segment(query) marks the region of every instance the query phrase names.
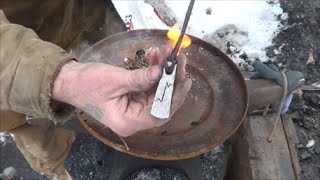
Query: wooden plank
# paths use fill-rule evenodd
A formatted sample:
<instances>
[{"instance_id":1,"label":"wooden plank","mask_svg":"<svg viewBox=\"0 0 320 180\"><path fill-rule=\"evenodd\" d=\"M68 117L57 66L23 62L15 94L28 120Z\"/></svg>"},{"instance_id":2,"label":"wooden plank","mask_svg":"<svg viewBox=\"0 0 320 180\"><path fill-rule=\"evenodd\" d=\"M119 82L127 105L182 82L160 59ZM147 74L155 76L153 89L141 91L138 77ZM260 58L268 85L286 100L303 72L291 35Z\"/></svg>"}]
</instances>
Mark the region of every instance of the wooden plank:
<instances>
[{"instance_id":1,"label":"wooden plank","mask_svg":"<svg viewBox=\"0 0 320 180\"><path fill-rule=\"evenodd\" d=\"M300 143L293 123L291 118L287 115L283 115L285 116L282 116L282 121L285 132L286 137L288 146L290 153L293 169L297 180L300 180L301 178L301 170L299 162L298 155L296 148L296 144Z\"/></svg>"},{"instance_id":2,"label":"wooden plank","mask_svg":"<svg viewBox=\"0 0 320 180\"><path fill-rule=\"evenodd\" d=\"M269 114L265 117L260 115L250 116L247 119L235 135L239 138L232 140L233 148L233 154L229 162L229 174L226 179L246 179L260 180L271 179L275 180L280 179L296 179L292 163L291 156L285 132L283 126L282 121L278 121L278 122L270 144L267 139L271 132L274 121L274 114Z\"/></svg>"},{"instance_id":3,"label":"wooden plank","mask_svg":"<svg viewBox=\"0 0 320 180\"><path fill-rule=\"evenodd\" d=\"M259 116L253 116L249 117L250 123L251 136L248 136L248 140L250 144L249 151L251 167L252 174L254 179L295 179L295 175L292 166L290 154L286 140L285 134L283 128L282 123L283 122L279 121L275 129L272 139L271 143L267 142L267 139L271 132L274 120L274 115L272 114L265 117Z\"/></svg>"},{"instance_id":4,"label":"wooden plank","mask_svg":"<svg viewBox=\"0 0 320 180\"><path fill-rule=\"evenodd\" d=\"M245 119L244 121L237 131L230 138L229 137L228 144L231 144L232 148L232 152L228 159L227 166L227 171L225 174L225 180L248 180L252 179L252 176L250 168L250 159L248 151L249 147L247 139L245 137L247 132L246 131L247 127L246 129L248 119Z\"/></svg>"},{"instance_id":5,"label":"wooden plank","mask_svg":"<svg viewBox=\"0 0 320 180\"><path fill-rule=\"evenodd\" d=\"M291 142L295 144L298 144L300 142L293 123L291 117L288 115L284 115L282 116L282 120L284 128L284 129L290 139L290 143ZM287 139L288 141L288 138Z\"/></svg>"}]
</instances>

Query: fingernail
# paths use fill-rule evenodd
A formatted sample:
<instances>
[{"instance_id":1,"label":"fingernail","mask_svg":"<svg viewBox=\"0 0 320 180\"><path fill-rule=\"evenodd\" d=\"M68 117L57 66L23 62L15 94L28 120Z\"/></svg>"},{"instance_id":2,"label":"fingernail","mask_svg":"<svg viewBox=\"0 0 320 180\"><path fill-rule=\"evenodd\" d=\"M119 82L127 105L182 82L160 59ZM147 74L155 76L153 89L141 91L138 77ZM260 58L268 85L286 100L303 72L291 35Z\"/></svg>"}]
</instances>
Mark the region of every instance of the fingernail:
<instances>
[{"instance_id":1,"label":"fingernail","mask_svg":"<svg viewBox=\"0 0 320 180\"><path fill-rule=\"evenodd\" d=\"M156 81L160 79L161 73L161 67L159 66L152 66L148 68L146 74L149 81Z\"/></svg>"}]
</instances>

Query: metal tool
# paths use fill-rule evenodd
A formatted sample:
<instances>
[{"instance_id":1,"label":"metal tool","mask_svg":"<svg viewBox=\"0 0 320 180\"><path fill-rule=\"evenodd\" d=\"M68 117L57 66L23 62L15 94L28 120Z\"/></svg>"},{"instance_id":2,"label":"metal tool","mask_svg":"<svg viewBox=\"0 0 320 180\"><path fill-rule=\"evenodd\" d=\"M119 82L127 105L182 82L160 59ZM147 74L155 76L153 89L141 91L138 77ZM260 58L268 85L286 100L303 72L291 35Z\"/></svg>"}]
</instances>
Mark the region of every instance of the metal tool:
<instances>
[{"instance_id":1,"label":"metal tool","mask_svg":"<svg viewBox=\"0 0 320 180\"><path fill-rule=\"evenodd\" d=\"M176 73L176 65L174 65L174 69L172 73L171 74L167 74L166 70L164 67L162 78L160 79L158 87L155 96L151 111L151 114L156 117L162 119L169 118L171 105L172 97L174 89L174 85Z\"/></svg>"},{"instance_id":2,"label":"metal tool","mask_svg":"<svg viewBox=\"0 0 320 180\"><path fill-rule=\"evenodd\" d=\"M185 34L186 30L191 14L195 0L191 0L187 11L181 32L181 33L177 42L171 54L166 61L165 67L163 69L163 73L158 85L151 111L151 114L156 117L160 119L165 119L170 117L170 112L173 92L174 90L174 84L176 75L177 61L177 55L179 51L183 38Z\"/></svg>"}]
</instances>

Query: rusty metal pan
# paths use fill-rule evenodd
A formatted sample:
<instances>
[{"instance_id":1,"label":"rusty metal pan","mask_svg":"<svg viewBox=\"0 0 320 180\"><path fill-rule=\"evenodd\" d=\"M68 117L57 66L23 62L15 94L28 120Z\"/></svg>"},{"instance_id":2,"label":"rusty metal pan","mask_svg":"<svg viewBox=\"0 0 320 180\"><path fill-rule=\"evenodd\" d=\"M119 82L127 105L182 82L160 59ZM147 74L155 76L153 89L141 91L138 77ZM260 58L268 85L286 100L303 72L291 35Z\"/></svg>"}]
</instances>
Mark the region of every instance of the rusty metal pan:
<instances>
[{"instance_id":1,"label":"rusty metal pan","mask_svg":"<svg viewBox=\"0 0 320 180\"><path fill-rule=\"evenodd\" d=\"M193 79L193 85L182 107L176 112L171 120L163 126L136 133L130 137L124 138L130 149L128 151L117 135L89 116L83 113L77 115L83 125L92 135L105 144L119 151L143 158L162 160L175 160L195 157L212 150L225 142L225 140L233 134L243 121L248 109L248 96L245 81L240 71L232 60L214 46L198 38L189 35L192 40L192 45L181 51L188 57L187 74ZM138 30L117 34L102 40L85 51L80 57L80 61L85 62L99 62L111 64L117 66L124 67L124 57L133 57L138 50L167 44L166 30Z\"/></svg>"}]
</instances>

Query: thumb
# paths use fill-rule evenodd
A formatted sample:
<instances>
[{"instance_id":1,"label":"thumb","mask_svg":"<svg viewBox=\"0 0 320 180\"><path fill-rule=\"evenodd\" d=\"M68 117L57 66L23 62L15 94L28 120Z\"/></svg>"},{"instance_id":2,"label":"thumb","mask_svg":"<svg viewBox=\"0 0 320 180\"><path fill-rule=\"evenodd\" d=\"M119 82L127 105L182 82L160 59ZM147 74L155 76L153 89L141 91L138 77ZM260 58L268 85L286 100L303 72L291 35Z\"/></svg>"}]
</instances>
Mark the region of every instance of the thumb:
<instances>
[{"instance_id":1,"label":"thumb","mask_svg":"<svg viewBox=\"0 0 320 180\"><path fill-rule=\"evenodd\" d=\"M128 92L136 91L137 92L142 91L146 91L153 87L160 79L162 74L162 70L161 66L157 65L153 66L150 66L146 68L138 69L132 71L128 71L128 77L127 75L128 81Z\"/></svg>"}]
</instances>

